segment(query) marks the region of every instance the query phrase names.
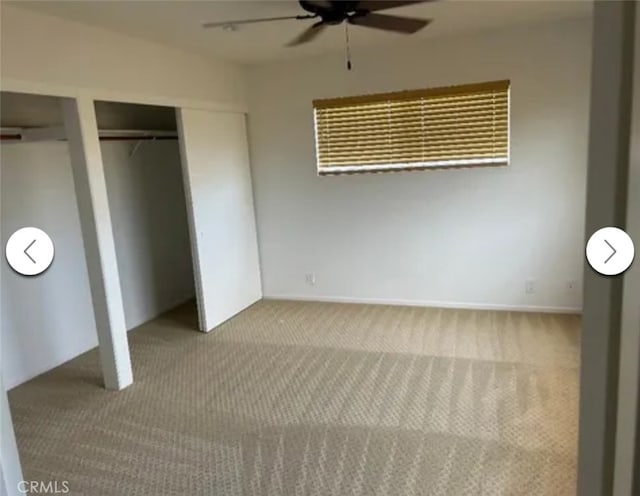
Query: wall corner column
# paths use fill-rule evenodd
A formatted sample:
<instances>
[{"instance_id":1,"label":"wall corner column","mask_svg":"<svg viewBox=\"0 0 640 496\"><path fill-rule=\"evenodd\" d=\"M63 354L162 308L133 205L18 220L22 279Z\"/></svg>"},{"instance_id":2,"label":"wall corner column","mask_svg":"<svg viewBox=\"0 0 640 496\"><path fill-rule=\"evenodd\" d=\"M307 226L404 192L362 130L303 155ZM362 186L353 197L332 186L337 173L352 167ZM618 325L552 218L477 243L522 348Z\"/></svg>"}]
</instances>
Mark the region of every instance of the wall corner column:
<instances>
[{"instance_id":1,"label":"wall corner column","mask_svg":"<svg viewBox=\"0 0 640 496\"><path fill-rule=\"evenodd\" d=\"M9 405L7 392L0 376L0 385L2 396L0 400L0 495L14 496L19 494L20 482L23 481L23 477Z\"/></svg>"},{"instance_id":2,"label":"wall corner column","mask_svg":"<svg viewBox=\"0 0 640 496\"><path fill-rule=\"evenodd\" d=\"M120 390L132 384L133 380L127 334L108 199L106 183L100 147L95 109L93 99L86 97L64 99L62 104L82 233L99 345L99 351L105 386L107 389Z\"/></svg>"},{"instance_id":3,"label":"wall corner column","mask_svg":"<svg viewBox=\"0 0 640 496\"><path fill-rule=\"evenodd\" d=\"M586 215L586 240L598 229L608 225L626 229L627 192L629 173L629 155L632 91L633 47L635 3L623 1L595 1L594 8L592 50L590 123ZM613 494L615 462L619 376L623 299L623 276L609 277L600 275L591 269L585 261L580 372L580 405L577 492L580 496L597 496Z\"/></svg>"}]
</instances>

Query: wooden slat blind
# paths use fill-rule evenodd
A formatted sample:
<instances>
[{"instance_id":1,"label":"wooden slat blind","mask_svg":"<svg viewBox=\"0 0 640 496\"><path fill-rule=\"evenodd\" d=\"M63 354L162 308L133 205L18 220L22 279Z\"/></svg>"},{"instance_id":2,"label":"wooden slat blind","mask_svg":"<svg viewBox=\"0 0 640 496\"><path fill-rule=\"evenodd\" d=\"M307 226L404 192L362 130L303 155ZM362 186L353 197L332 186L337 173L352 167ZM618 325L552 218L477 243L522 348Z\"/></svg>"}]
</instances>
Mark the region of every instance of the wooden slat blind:
<instances>
[{"instance_id":1,"label":"wooden slat blind","mask_svg":"<svg viewBox=\"0 0 640 496\"><path fill-rule=\"evenodd\" d=\"M509 158L509 80L475 84L314 101L317 161L319 174L332 174L447 167L466 167L480 165L507 165Z\"/></svg>"}]
</instances>

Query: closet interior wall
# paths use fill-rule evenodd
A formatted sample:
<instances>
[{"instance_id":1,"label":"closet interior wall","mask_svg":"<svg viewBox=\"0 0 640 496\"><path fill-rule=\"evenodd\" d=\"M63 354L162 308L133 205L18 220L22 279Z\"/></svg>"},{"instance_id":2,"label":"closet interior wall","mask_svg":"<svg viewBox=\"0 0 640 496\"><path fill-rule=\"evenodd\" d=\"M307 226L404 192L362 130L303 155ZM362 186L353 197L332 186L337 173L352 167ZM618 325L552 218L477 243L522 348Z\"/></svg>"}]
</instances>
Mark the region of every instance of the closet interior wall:
<instances>
[{"instance_id":1,"label":"closet interior wall","mask_svg":"<svg viewBox=\"0 0 640 496\"><path fill-rule=\"evenodd\" d=\"M176 306L195 298L194 281L186 205L174 108L109 102L96 102L96 115L100 130L114 132L115 138L101 139L101 151L106 180L126 323L129 330ZM148 137L125 137L116 133L118 129L148 132Z\"/></svg>"},{"instance_id":2,"label":"closet interior wall","mask_svg":"<svg viewBox=\"0 0 640 496\"><path fill-rule=\"evenodd\" d=\"M44 273L34 277L24 277L14 272L7 263L0 264L1 317L0 346L2 372L5 388L10 389L96 346L98 342L82 235L67 141L52 140L25 142L4 140L6 128L53 128L63 126L62 102L60 98L2 92L0 96L0 118L4 136L0 144L0 228L3 247L16 229L28 226L37 227L47 232L54 242L55 252L53 263Z\"/></svg>"}]
</instances>

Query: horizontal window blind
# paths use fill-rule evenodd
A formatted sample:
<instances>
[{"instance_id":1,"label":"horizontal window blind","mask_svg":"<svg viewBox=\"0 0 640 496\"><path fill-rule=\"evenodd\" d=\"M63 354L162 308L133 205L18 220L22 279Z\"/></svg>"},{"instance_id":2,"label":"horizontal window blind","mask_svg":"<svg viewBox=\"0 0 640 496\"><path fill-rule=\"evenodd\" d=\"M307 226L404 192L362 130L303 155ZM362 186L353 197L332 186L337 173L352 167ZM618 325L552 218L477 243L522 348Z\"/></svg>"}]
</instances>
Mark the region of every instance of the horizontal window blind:
<instances>
[{"instance_id":1,"label":"horizontal window blind","mask_svg":"<svg viewBox=\"0 0 640 496\"><path fill-rule=\"evenodd\" d=\"M333 174L486 165L507 165L509 157L509 80L483 83L314 101L317 163L319 174Z\"/></svg>"}]
</instances>

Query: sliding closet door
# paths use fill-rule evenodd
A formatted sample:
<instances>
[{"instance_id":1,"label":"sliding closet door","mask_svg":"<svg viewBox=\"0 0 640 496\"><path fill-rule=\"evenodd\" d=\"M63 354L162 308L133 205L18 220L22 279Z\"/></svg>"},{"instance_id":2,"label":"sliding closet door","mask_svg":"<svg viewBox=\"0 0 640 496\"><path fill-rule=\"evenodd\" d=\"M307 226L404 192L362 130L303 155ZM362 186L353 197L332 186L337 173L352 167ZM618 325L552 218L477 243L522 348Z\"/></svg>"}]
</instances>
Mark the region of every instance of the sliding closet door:
<instances>
[{"instance_id":1,"label":"sliding closet door","mask_svg":"<svg viewBox=\"0 0 640 496\"><path fill-rule=\"evenodd\" d=\"M184 179L190 224L199 318L201 330L207 332L261 298L261 287L257 240L248 152L245 118L244 114L217 112L178 108L177 113Z\"/></svg>"}]
</instances>

